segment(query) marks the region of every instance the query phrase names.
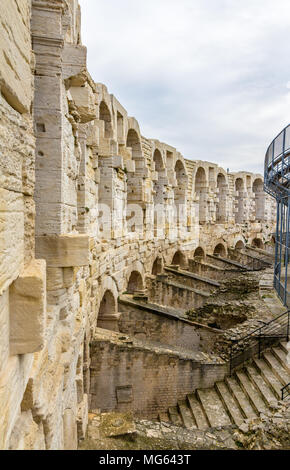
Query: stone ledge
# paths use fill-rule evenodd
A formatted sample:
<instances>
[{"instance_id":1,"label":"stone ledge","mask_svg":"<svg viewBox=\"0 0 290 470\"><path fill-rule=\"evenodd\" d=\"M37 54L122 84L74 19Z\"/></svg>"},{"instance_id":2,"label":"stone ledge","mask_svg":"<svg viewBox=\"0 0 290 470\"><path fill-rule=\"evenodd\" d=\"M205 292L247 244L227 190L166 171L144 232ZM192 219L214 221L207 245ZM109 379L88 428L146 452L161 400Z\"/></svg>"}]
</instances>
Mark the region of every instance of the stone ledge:
<instances>
[{"instance_id":1,"label":"stone ledge","mask_svg":"<svg viewBox=\"0 0 290 470\"><path fill-rule=\"evenodd\" d=\"M36 237L36 257L38 258L45 259L48 267L74 267L89 266L89 236L78 234L67 234L69 235L64 235L56 236L58 235L40 236Z\"/></svg>"},{"instance_id":2,"label":"stone ledge","mask_svg":"<svg viewBox=\"0 0 290 470\"><path fill-rule=\"evenodd\" d=\"M44 260L33 260L30 264L11 286L9 291L10 317L10 356L32 353L39 351L43 348L44 340L44 332L46 320L46 264Z\"/></svg>"}]
</instances>

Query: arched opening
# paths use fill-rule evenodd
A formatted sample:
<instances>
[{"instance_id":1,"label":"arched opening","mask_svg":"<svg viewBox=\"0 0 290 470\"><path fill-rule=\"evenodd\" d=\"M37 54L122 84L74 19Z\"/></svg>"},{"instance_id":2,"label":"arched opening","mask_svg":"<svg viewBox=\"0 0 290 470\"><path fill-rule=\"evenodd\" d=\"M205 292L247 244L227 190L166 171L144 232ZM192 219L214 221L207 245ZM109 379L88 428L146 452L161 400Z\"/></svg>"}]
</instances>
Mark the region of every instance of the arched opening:
<instances>
[{"instance_id":1,"label":"arched opening","mask_svg":"<svg viewBox=\"0 0 290 470\"><path fill-rule=\"evenodd\" d=\"M143 280L141 274L137 271L133 271L130 276L127 287L127 290L126 290L128 294L133 294L136 292L145 290L144 289Z\"/></svg>"},{"instance_id":2,"label":"arched opening","mask_svg":"<svg viewBox=\"0 0 290 470\"><path fill-rule=\"evenodd\" d=\"M187 178L186 171L184 165L181 160L178 160L175 165L175 176L177 185L174 189L175 219L177 226L181 227L185 227L186 223L185 203L186 203Z\"/></svg>"},{"instance_id":3,"label":"arched opening","mask_svg":"<svg viewBox=\"0 0 290 470\"><path fill-rule=\"evenodd\" d=\"M174 255L172 259L171 265L177 266L184 267L186 263L186 260L184 255L181 251L177 251Z\"/></svg>"},{"instance_id":4,"label":"arched opening","mask_svg":"<svg viewBox=\"0 0 290 470\"><path fill-rule=\"evenodd\" d=\"M235 188L236 194L235 198L236 206L235 219L236 223L243 223L244 221L244 182L242 178L237 178L235 182Z\"/></svg>"},{"instance_id":5,"label":"arched opening","mask_svg":"<svg viewBox=\"0 0 290 470\"><path fill-rule=\"evenodd\" d=\"M132 153L132 159L135 160L142 159L142 151L141 144L138 133L133 129L129 129L127 136L126 146L131 149Z\"/></svg>"},{"instance_id":6,"label":"arched opening","mask_svg":"<svg viewBox=\"0 0 290 470\"><path fill-rule=\"evenodd\" d=\"M152 269L152 275L156 276L157 275L162 273L163 271L163 263L162 258L157 257L153 264Z\"/></svg>"},{"instance_id":7,"label":"arched opening","mask_svg":"<svg viewBox=\"0 0 290 470\"><path fill-rule=\"evenodd\" d=\"M135 163L135 171L128 171L127 176L127 228L129 233L138 232L142 233L144 226L144 222L145 214L142 206L143 200L143 179L142 174L144 162L143 160L141 144L138 133L134 129L130 129L127 135L126 146L131 152L132 159Z\"/></svg>"},{"instance_id":8,"label":"arched opening","mask_svg":"<svg viewBox=\"0 0 290 470\"><path fill-rule=\"evenodd\" d=\"M194 255L194 259L197 261L203 261L205 258L205 254L204 250L200 247L199 247L195 250Z\"/></svg>"},{"instance_id":9,"label":"arched opening","mask_svg":"<svg viewBox=\"0 0 290 470\"><path fill-rule=\"evenodd\" d=\"M119 143L120 143L124 144L124 140L123 142L124 136L124 119L122 114L118 111L117 112L117 134Z\"/></svg>"},{"instance_id":10,"label":"arched opening","mask_svg":"<svg viewBox=\"0 0 290 470\"><path fill-rule=\"evenodd\" d=\"M235 246L236 251L237 250L241 250L245 248L245 246L243 242L244 241L238 241Z\"/></svg>"},{"instance_id":11,"label":"arched opening","mask_svg":"<svg viewBox=\"0 0 290 470\"><path fill-rule=\"evenodd\" d=\"M264 245L261 239L256 238L254 239L253 239L252 243L252 247L260 249L263 249Z\"/></svg>"},{"instance_id":12,"label":"arched opening","mask_svg":"<svg viewBox=\"0 0 290 470\"><path fill-rule=\"evenodd\" d=\"M217 178L218 200L218 201L216 209L216 220L218 223L222 223L226 221L226 216L227 194L227 185L225 175L221 173L219 173Z\"/></svg>"},{"instance_id":13,"label":"arched opening","mask_svg":"<svg viewBox=\"0 0 290 470\"><path fill-rule=\"evenodd\" d=\"M270 253L273 254L275 253L276 240L275 236L272 236L270 241L269 244L264 246L264 249Z\"/></svg>"},{"instance_id":14,"label":"arched opening","mask_svg":"<svg viewBox=\"0 0 290 470\"><path fill-rule=\"evenodd\" d=\"M118 331L118 323L119 315L117 312L117 303L113 294L109 289L104 294L100 304L97 322L97 327L99 328L106 329L114 331Z\"/></svg>"},{"instance_id":15,"label":"arched opening","mask_svg":"<svg viewBox=\"0 0 290 470\"><path fill-rule=\"evenodd\" d=\"M255 195L255 220L260 221L262 221L264 218L265 201L264 188L263 182L261 178L259 178L254 181L253 186L253 192Z\"/></svg>"},{"instance_id":16,"label":"arched opening","mask_svg":"<svg viewBox=\"0 0 290 470\"><path fill-rule=\"evenodd\" d=\"M163 176L164 166L161 153L158 149L156 149L153 156L153 160L155 164L155 170L158 175L158 179L154 183L154 236L157 237L162 229L163 227L163 221L164 217L163 210L163 189L164 185Z\"/></svg>"},{"instance_id":17,"label":"arched opening","mask_svg":"<svg viewBox=\"0 0 290 470\"><path fill-rule=\"evenodd\" d=\"M111 114L109 109L107 105L103 100L100 104L99 115L99 119L103 121L104 121L104 137L107 138L112 138L113 135Z\"/></svg>"},{"instance_id":18,"label":"arched opening","mask_svg":"<svg viewBox=\"0 0 290 470\"><path fill-rule=\"evenodd\" d=\"M196 173L195 180L195 191L198 198L199 208L199 223L203 224L204 223L206 222L207 218L207 191L208 191L206 179L206 174L204 169L205 168L199 167Z\"/></svg>"},{"instance_id":19,"label":"arched opening","mask_svg":"<svg viewBox=\"0 0 290 470\"><path fill-rule=\"evenodd\" d=\"M214 250L214 255L217 256L224 258L226 257L226 250L223 244L222 245L221 243L217 245Z\"/></svg>"}]
</instances>

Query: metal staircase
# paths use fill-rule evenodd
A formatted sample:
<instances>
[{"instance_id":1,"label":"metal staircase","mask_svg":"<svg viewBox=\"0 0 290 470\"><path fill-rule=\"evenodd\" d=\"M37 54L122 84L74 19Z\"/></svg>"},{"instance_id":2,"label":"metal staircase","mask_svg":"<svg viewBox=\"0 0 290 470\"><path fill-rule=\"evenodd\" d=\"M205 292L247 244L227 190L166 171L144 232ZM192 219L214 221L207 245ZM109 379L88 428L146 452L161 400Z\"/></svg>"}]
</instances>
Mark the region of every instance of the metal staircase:
<instances>
[{"instance_id":1,"label":"metal staircase","mask_svg":"<svg viewBox=\"0 0 290 470\"><path fill-rule=\"evenodd\" d=\"M290 240L289 236L290 220L290 124L272 141L267 151L265 158L264 181L264 187L266 192L276 199L277 203L277 218L276 241L275 259L274 286L279 296L285 305L290 306L290 281L288 284L289 244Z\"/></svg>"}]
</instances>

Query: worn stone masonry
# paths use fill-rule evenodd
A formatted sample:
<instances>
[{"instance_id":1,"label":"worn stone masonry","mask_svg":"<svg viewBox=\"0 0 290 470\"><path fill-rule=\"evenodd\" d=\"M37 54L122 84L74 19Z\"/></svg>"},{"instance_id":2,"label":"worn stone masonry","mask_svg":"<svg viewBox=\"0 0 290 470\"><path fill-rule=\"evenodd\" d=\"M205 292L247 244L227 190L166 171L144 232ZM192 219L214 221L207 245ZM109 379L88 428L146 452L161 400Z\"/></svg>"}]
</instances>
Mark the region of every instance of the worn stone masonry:
<instances>
[{"instance_id":1,"label":"worn stone masonry","mask_svg":"<svg viewBox=\"0 0 290 470\"><path fill-rule=\"evenodd\" d=\"M105 332L102 353L103 365L93 356L90 370L92 343L104 328L117 331L123 323L130 326L117 299L125 293L146 296L146 290L156 279L162 283L163 268L168 265L188 267L193 260L214 254L226 259L232 250L250 245L271 252L276 209L270 197L264 193L262 176L246 172L230 173L211 162L187 160L172 146L143 136L136 119L132 117L104 85L93 81L86 68L86 49L81 43L81 14L77 0L2 0L0 14L0 193L0 449L72 449L85 435L92 398L99 394L96 369L108 369L113 360L115 385L126 401L126 364L122 363L122 378L118 372L118 348L107 341ZM158 353L160 364L174 364L175 374L187 367L188 390L193 386L198 366L193 367L175 353ZM187 291L176 278L166 281L169 302L179 289L184 293L182 308L187 309L190 303L206 295L194 292L195 284L187 283ZM186 324L173 329L180 344L184 330L191 343ZM198 386L215 382L214 367L209 366L212 375L199 381ZM136 360L143 367L138 357L146 354L136 351ZM156 374L149 370L147 376L153 381ZM199 352L199 343L194 341L195 354ZM149 389L158 393L156 382ZM156 353L153 349L149 363ZM142 390L146 396L146 382ZM177 391L170 389L172 397Z\"/></svg>"}]
</instances>

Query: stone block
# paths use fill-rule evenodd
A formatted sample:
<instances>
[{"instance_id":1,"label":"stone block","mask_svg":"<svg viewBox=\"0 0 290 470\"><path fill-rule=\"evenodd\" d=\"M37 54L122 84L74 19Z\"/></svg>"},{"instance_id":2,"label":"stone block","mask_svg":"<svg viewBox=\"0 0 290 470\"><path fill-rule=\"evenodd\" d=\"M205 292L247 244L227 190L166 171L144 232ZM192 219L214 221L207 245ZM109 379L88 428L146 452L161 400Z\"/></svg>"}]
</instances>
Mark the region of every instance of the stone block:
<instances>
[{"instance_id":1,"label":"stone block","mask_svg":"<svg viewBox=\"0 0 290 470\"><path fill-rule=\"evenodd\" d=\"M87 431L88 423L88 396L89 395L85 394L84 395L82 402L79 404L78 409L77 421L78 439L85 439Z\"/></svg>"},{"instance_id":2,"label":"stone block","mask_svg":"<svg viewBox=\"0 0 290 470\"><path fill-rule=\"evenodd\" d=\"M27 354L39 351L43 348L44 340L44 333L46 321L46 263L42 260L34 260L30 264L23 273L11 286L9 292L10 318L10 355Z\"/></svg>"},{"instance_id":3,"label":"stone block","mask_svg":"<svg viewBox=\"0 0 290 470\"><path fill-rule=\"evenodd\" d=\"M119 404L122 403L132 403L133 399L133 393L132 386L130 385L126 386L121 386L116 388L117 401Z\"/></svg>"},{"instance_id":4,"label":"stone block","mask_svg":"<svg viewBox=\"0 0 290 470\"><path fill-rule=\"evenodd\" d=\"M9 357L9 289L0 297L0 374L5 366Z\"/></svg>"},{"instance_id":5,"label":"stone block","mask_svg":"<svg viewBox=\"0 0 290 470\"><path fill-rule=\"evenodd\" d=\"M33 419L31 410L21 413L13 429L9 443L9 450L46 450L44 432L42 423L38 426L36 422Z\"/></svg>"},{"instance_id":6,"label":"stone block","mask_svg":"<svg viewBox=\"0 0 290 470\"><path fill-rule=\"evenodd\" d=\"M112 164L112 168L119 168L123 169L124 167L123 158L120 156L113 156L111 160Z\"/></svg>"},{"instance_id":7,"label":"stone block","mask_svg":"<svg viewBox=\"0 0 290 470\"><path fill-rule=\"evenodd\" d=\"M77 429L76 418L72 409L67 409L64 411L63 418L63 428L64 450L77 450L77 443L78 445L77 436Z\"/></svg>"},{"instance_id":8,"label":"stone block","mask_svg":"<svg viewBox=\"0 0 290 470\"><path fill-rule=\"evenodd\" d=\"M24 252L24 209L23 196L20 194L5 190L0 188L0 244L1 248L0 253L0 296L17 277L23 268Z\"/></svg>"},{"instance_id":9,"label":"stone block","mask_svg":"<svg viewBox=\"0 0 290 470\"><path fill-rule=\"evenodd\" d=\"M125 163L125 167L127 171L128 172L130 173L134 173L136 169L135 161L131 160L126 160Z\"/></svg>"},{"instance_id":10,"label":"stone block","mask_svg":"<svg viewBox=\"0 0 290 470\"><path fill-rule=\"evenodd\" d=\"M45 259L48 267L80 267L89 265L89 237L85 235L68 234L59 236L53 235L36 237L36 257Z\"/></svg>"},{"instance_id":11,"label":"stone block","mask_svg":"<svg viewBox=\"0 0 290 470\"><path fill-rule=\"evenodd\" d=\"M97 112L97 108L95 103L95 99L94 95L90 86L86 85L81 87L71 87L69 90L73 100L81 119L81 123L86 123L96 119Z\"/></svg>"},{"instance_id":12,"label":"stone block","mask_svg":"<svg viewBox=\"0 0 290 470\"><path fill-rule=\"evenodd\" d=\"M65 80L71 77L75 77L75 80L79 79L76 77L86 71L87 49L85 46L72 44L65 44L63 48L62 57L63 65L62 69L63 79ZM75 81L74 85L79 83L79 87L83 84L80 75L79 80L79 82Z\"/></svg>"},{"instance_id":13,"label":"stone block","mask_svg":"<svg viewBox=\"0 0 290 470\"><path fill-rule=\"evenodd\" d=\"M29 26L30 24L30 7L29 2L17 2L9 0L1 0L1 7L0 49L0 91L10 105L17 111L21 113L29 112L32 96L32 77L30 65L31 59L31 42ZM11 28L12 18L13 20L13 35ZM20 10L18 3L23 4Z\"/></svg>"}]
</instances>

